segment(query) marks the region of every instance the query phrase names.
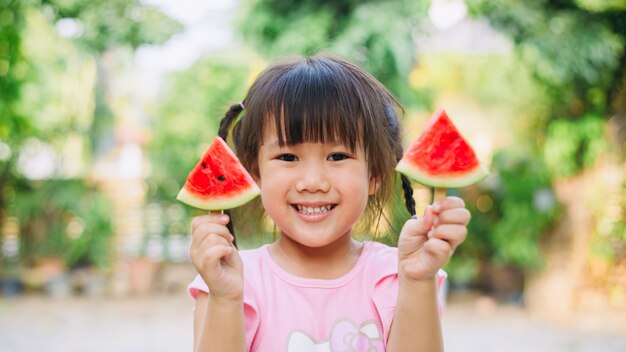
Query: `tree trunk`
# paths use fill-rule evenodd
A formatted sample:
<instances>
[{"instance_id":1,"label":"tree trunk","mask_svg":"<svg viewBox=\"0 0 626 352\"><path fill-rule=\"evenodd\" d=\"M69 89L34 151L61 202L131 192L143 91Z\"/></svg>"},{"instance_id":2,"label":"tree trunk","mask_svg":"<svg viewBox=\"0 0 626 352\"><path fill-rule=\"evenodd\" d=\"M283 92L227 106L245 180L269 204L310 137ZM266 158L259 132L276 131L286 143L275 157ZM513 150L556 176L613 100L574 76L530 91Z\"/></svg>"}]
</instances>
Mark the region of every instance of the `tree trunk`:
<instances>
[{"instance_id":1,"label":"tree trunk","mask_svg":"<svg viewBox=\"0 0 626 352\"><path fill-rule=\"evenodd\" d=\"M112 66L114 62L112 53L106 52L96 58L96 80L94 94L95 104L93 118L89 131L89 135L91 143L91 155L94 161L105 155L115 146L114 133L114 117L108 102L110 79L111 74L114 68Z\"/></svg>"}]
</instances>

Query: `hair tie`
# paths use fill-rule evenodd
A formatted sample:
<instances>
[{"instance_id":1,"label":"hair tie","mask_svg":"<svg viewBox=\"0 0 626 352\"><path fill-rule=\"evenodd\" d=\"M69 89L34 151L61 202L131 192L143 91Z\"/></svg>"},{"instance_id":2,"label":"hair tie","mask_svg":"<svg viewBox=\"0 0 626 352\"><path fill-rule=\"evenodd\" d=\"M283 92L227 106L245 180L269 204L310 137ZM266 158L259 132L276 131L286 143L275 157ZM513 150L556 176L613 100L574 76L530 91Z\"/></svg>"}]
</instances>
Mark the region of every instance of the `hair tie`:
<instances>
[{"instance_id":1,"label":"hair tie","mask_svg":"<svg viewBox=\"0 0 626 352\"><path fill-rule=\"evenodd\" d=\"M245 107L244 106L243 102L240 102L239 105L242 110L244 110Z\"/></svg>"}]
</instances>

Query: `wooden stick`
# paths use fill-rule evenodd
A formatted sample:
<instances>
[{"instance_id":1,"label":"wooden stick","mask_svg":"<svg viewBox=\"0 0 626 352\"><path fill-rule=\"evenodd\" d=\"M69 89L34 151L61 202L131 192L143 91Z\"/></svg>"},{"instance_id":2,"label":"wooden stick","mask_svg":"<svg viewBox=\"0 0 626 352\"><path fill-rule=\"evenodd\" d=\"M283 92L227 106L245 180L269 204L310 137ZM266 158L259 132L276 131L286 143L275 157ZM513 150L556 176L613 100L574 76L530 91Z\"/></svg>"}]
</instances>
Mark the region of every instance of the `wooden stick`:
<instances>
[{"instance_id":1,"label":"wooden stick","mask_svg":"<svg viewBox=\"0 0 626 352\"><path fill-rule=\"evenodd\" d=\"M433 202L439 201L445 199L446 195L446 188L435 187L434 189Z\"/></svg>"}]
</instances>

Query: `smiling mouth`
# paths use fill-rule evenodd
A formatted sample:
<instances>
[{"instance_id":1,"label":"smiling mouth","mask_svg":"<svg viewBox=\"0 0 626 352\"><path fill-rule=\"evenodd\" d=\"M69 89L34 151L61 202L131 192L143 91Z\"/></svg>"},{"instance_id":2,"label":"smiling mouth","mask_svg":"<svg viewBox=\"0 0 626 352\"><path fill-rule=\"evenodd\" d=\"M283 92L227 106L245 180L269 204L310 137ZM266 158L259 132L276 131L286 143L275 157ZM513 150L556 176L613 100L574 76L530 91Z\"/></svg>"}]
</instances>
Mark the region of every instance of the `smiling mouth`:
<instances>
[{"instance_id":1,"label":"smiling mouth","mask_svg":"<svg viewBox=\"0 0 626 352\"><path fill-rule=\"evenodd\" d=\"M318 206L308 206L297 204L293 205L292 205L296 211L297 210L300 214L307 215L319 215L324 214L332 210L336 205L337 204L330 204Z\"/></svg>"}]
</instances>

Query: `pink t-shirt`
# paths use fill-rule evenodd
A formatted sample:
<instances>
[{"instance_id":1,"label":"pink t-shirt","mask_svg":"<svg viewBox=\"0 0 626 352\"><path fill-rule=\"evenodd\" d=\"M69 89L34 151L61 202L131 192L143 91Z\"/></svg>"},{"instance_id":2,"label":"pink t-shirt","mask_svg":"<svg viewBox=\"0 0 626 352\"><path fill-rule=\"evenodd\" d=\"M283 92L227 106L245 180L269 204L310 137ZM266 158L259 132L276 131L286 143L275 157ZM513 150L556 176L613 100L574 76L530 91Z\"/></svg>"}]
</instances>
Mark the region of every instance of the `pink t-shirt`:
<instances>
[{"instance_id":1,"label":"pink t-shirt","mask_svg":"<svg viewBox=\"0 0 626 352\"><path fill-rule=\"evenodd\" d=\"M267 245L251 250L243 250L239 252L244 264L244 309L247 351L275 351L298 352L349 351L358 352L385 351L385 345L394 314L398 289L397 264L397 249L377 242L364 242L363 251L355 266L344 276L332 280L308 279L294 276L284 271L270 256ZM199 275L187 287L194 300L200 291L208 292L208 287ZM436 277L439 288L447 275L441 269ZM417 329L421 322L416 322Z\"/></svg>"}]
</instances>

